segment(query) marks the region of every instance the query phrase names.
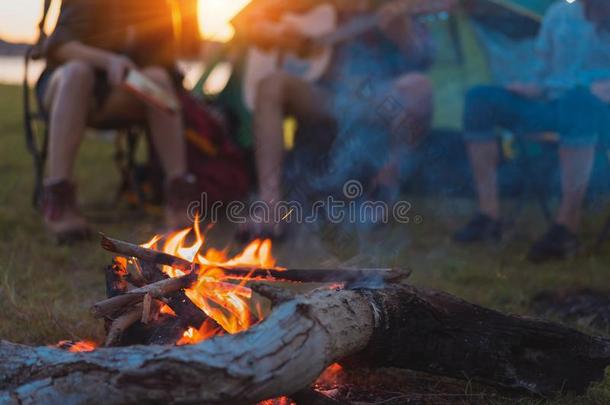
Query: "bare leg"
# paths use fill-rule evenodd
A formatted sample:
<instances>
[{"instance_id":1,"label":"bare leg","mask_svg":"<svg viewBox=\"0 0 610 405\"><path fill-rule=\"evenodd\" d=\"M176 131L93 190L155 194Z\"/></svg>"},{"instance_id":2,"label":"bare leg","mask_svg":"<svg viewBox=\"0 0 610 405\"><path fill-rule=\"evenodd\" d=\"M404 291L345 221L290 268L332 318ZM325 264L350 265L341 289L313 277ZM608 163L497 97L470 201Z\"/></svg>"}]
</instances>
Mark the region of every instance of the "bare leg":
<instances>
[{"instance_id":1,"label":"bare leg","mask_svg":"<svg viewBox=\"0 0 610 405\"><path fill-rule=\"evenodd\" d=\"M94 84L94 73L92 68L82 62L74 61L68 63L56 70L49 84L44 101L45 106L50 113L49 132L48 170L42 197L42 209L45 226L57 239L60 243L71 242L88 237L89 229L85 220L78 210L77 203L76 188L71 180L75 160L84 132L91 104Z\"/></svg>"},{"instance_id":2,"label":"bare leg","mask_svg":"<svg viewBox=\"0 0 610 405\"><path fill-rule=\"evenodd\" d=\"M49 136L48 172L46 182L50 183L71 179L76 155L83 137L90 108L94 82L94 74L93 69L83 62L72 61L58 69L52 78L45 99L45 104L50 111Z\"/></svg>"},{"instance_id":3,"label":"bare leg","mask_svg":"<svg viewBox=\"0 0 610 405\"><path fill-rule=\"evenodd\" d=\"M186 152L186 146L184 138L184 129L182 117L179 113L173 114L164 112L155 107L144 104L127 91L120 89L115 89L109 96L101 111L95 117L95 123L114 122L123 122L127 123L148 122L151 133L152 141L159 155L165 174L169 180L182 176L187 173ZM168 74L164 69L155 67L148 67L141 72L171 93L175 93L173 85Z\"/></svg>"},{"instance_id":4,"label":"bare leg","mask_svg":"<svg viewBox=\"0 0 610 405\"><path fill-rule=\"evenodd\" d=\"M497 168L499 157L498 144L494 141L486 141L484 142L472 142L468 143L467 147L474 174L475 182L478 194L479 208L481 213L485 214L498 221L500 214L500 208L498 192L497 175Z\"/></svg>"},{"instance_id":5,"label":"bare leg","mask_svg":"<svg viewBox=\"0 0 610 405\"><path fill-rule=\"evenodd\" d=\"M405 142L411 146L418 145L429 132L434 111L433 94L433 87L431 81L427 76L417 73L411 73L403 76L396 81L395 85L398 90L403 96L404 104L404 113L395 124L401 133L397 134L399 141Z\"/></svg>"},{"instance_id":6,"label":"bare leg","mask_svg":"<svg viewBox=\"0 0 610 405\"><path fill-rule=\"evenodd\" d=\"M578 232L580 225L582 204L586 193L592 169L594 158L594 147L572 148L561 147L559 152L562 181L562 200L556 218L557 223L565 226L573 232Z\"/></svg>"},{"instance_id":7,"label":"bare leg","mask_svg":"<svg viewBox=\"0 0 610 405\"><path fill-rule=\"evenodd\" d=\"M160 112L154 107L147 107L147 116L151 131L152 140L159 154L166 175L169 180L184 176L187 172L186 146L184 132L184 126L181 114L179 113L172 114ZM144 74L161 86L168 92L176 97L173 83L167 72L164 69L152 67L143 70Z\"/></svg>"},{"instance_id":8,"label":"bare leg","mask_svg":"<svg viewBox=\"0 0 610 405\"><path fill-rule=\"evenodd\" d=\"M293 113L299 118L317 121L330 119L325 108L324 98L310 84L299 79L282 73L278 73L262 81L259 89L254 116L255 153L259 191L259 196L261 200L272 204L278 202L282 197L281 183L282 179L282 169L284 154L283 123L287 112Z\"/></svg>"},{"instance_id":9,"label":"bare leg","mask_svg":"<svg viewBox=\"0 0 610 405\"><path fill-rule=\"evenodd\" d=\"M398 151L410 150L420 144L429 132L433 114L433 89L431 81L425 75L414 73L401 76L395 83L395 88L402 96L404 112L392 122L392 151ZM387 163L379 172L374 180L374 184L392 188L398 188L400 160L409 157L395 154L391 154Z\"/></svg>"}]
</instances>

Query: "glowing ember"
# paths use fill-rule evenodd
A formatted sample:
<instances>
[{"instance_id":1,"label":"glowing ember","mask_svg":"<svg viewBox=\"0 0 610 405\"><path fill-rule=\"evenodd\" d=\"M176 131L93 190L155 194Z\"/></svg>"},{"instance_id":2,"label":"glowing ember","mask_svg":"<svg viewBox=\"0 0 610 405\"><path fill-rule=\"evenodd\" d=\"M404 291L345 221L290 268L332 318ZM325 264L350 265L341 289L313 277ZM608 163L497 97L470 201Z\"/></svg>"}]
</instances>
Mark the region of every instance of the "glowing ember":
<instances>
[{"instance_id":1,"label":"glowing ember","mask_svg":"<svg viewBox=\"0 0 610 405\"><path fill-rule=\"evenodd\" d=\"M232 334L243 332L262 319L262 312L259 305L252 302L252 290L244 285L252 278L246 276L236 280L234 276L228 277L222 269L229 267L246 267L275 268L276 262L271 253L272 245L271 240L256 240L251 243L240 253L230 258L228 252L215 249L204 249L205 235L201 232L197 218L192 228L188 228L163 237L157 236L141 246L164 252L201 265L196 283L185 291L187 297L222 328L205 323L199 330L192 328L186 331L178 344L194 344L226 332ZM164 265L162 270L170 277L184 276L184 272ZM168 309L163 306L161 312L168 313Z\"/></svg>"},{"instance_id":2,"label":"glowing ember","mask_svg":"<svg viewBox=\"0 0 610 405\"><path fill-rule=\"evenodd\" d=\"M176 316L175 312L167 305L165 304L160 308L159 312L162 314L165 314L173 316Z\"/></svg>"},{"instance_id":3,"label":"glowing ember","mask_svg":"<svg viewBox=\"0 0 610 405\"><path fill-rule=\"evenodd\" d=\"M315 386L331 387L335 387L340 385L343 374L343 367L337 363L331 365L320 375L315 384Z\"/></svg>"},{"instance_id":4,"label":"glowing ember","mask_svg":"<svg viewBox=\"0 0 610 405\"><path fill-rule=\"evenodd\" d=\"M177 343L177 345L182 345L195 344L204 340L217 336L222 335L223 331L216 326L210 321L205 321L202 325L198 330L190 326L184 333L181 339Z\"/></svg>"},{"instance_id":5,"label":"glowing ember","mask_svg":"<svg viewBox=\"0 0 610 405\"><path fill-rule=\"evenodd\" d=\"M64 340L57 343L55 347L75 353L78 352L89 352L95 350L97 346L96 342L88 341L79 341L75 342L66 340Z\"/></svg>"},{"instance_id":6,"label":"glowing ember","mask_svg":"<svg viewBox=\"0 0 610 405\"><path fill-rule=\"evenodd\" d=\"M257 405L292 405L296 403L287 397L279 397L281 398L271 399L259 402Z\"/></svg>"}]
</instances>

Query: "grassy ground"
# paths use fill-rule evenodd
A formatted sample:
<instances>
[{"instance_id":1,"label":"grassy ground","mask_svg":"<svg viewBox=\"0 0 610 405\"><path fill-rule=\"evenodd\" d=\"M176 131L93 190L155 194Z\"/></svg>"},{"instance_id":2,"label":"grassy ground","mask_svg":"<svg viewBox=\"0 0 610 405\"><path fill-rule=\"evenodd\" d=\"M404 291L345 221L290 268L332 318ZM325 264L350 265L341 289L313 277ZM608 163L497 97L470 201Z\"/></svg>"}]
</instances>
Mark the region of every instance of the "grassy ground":
<instances>
[{"instance_id":1,"label":"grassy ground","mask_svg":"<svg viewBox=\"0 0 610 405\"><path fill-rule=\"evenodd\" d=\"M574 260L534 267L522 258L529 241L545 229L534 210L519 220L518 232L513 232L503 249L478 246L466 249L452 245L447 235L467 218L472 209L470 201L438 201L418 199L412 201L414 214L422 215L423 223L416 225L390 226L361 238L330 231L298 236L275 250L280 263L295 264L330 265L347 261L353 264L397 265L414 269L412 282L418 285L440 288L471 301L507 312L530 314L531 297L543 290L568 287L607 288L610 274L610 250L607 245L602 254L585 256ZM28 344L49 344L62 339L101 338L101 324L89 316L87 308L92 302L103 297L105 291L102 268L111 259L94 241L72 247L58 247L45 233L38 215L30 203L33 178L30 158L27 154L22 133L20 91L15 87L1 86L0 91L0 309L0 338ZM134 241L144 241L150 237L159 223L158 218L145 217L114 205L114 193L118 179L112 163L113 144L99 138L91 138L86 141L79 157L77 170L83 208L96 230ZM578 402L610 402L610 383L593 389L585 397L577 398ZM232 228L222 225L213 231L220 245L227 240ZM586 238L591 241L601 218L589 218L586 227ZM562 401L569 404L576 399L569 398Z\"/></svg>"}]
</instances>

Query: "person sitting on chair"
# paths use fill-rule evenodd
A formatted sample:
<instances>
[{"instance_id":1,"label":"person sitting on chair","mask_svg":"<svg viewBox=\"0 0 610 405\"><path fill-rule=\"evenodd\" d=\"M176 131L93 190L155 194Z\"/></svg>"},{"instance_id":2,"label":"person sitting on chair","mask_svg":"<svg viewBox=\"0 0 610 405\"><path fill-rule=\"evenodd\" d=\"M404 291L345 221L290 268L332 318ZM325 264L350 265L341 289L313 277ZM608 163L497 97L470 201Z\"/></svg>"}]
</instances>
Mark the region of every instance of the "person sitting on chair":
<instances>
[{"instance_id":1,"label":"person sitting on chair","mask_svg":"<svg viewBox=\"0 0 610 405\"><path fill-rule=\"evenodd\" d=\"M57 27L43 44L47 66L37 85L38 96L48 114L49 136L48 164L41 201L45 225L51 233L62 239L73 239L86 236L89 231L88 224L77 208L73 169L76 156L87 126L99 128L137 125L146 125L160 157L166 180L166 222L171 228L187 225L186 208L189 200L196 192L194 180L187 172L186 151L181 114L164 112L132 95L122 85L129 70L136 69L171 95L176 96L176 83L171 74L176 63L172 41L172 24L166 24L168 13L166 1L120 0L63 0Z\"/></svg>"},{"instance_id":2,"label":"person sitting on chair","mask_svg":"<svg viewBox=\"0 0 610 405\"><path fill-rule=\"evenodd\" d=\"M366 120L365 116L377 115L386 100L399 106L390 118L385 132L392 134L386 157L370 151L371 158L380 163L372 175L372 186L385 185L389 187L397 187L399 166L404 156L401 152L407 147L418 144L429 129L432 113L432 86L430 80L420 72L430 65L432 58L431 41L425 28L410 15L407 2L401 0L386 2L379 6L372 1L362 0L332 1L339 11L341 23L348 23L359 17L378 14L378 26L373 31L354 38L350 41L335 47L331 65L322 78L313 84L290 73L278 72L260 81L254 115L255 158L258 183L258 198L272 209L284 197L282 188L284 148L283 123L286 116L291 115L308 127L327 128L342 132L342 127L354 126L352 121ZM262 236L279 237L283 231L279 218L269 218L269 223L248 222L238 235L244 239ZM296 43L307 42L307 38L295 30L289 29L281 37L283 41ZM333 144L333 139L311 140L327 148ZM306 136L329 136L327 131L316 130Z\"/></svg>"},{"instance_id":3,"label":"person sitting on chair","mask_svg":"<svg viewBox=\"0 0 610 405\"><path fill-rule=\"evenodd\" d=\"M608 126L610 114L610 4L607 0L584 0L576 3L559 2L551 6L544 19L539 37L540 69L532 83L515 83L505 87L483 86L472 89L467 96L464 117L465 137L478 193L479 213L465 226L454 234L454 239L459 242L471 242L500 239L502 234L496 169L499 158L498 144L494 138L494 129L499 126L515 131L517 135L526 133L557 132L560 137L559 159L562 178L562 200L553 224L543 237L532 245L528 257L533 261L570 257L578 252L579 244L578 233L581 217L581 209L588 185L594 159L594 151L600 134Z\"/></svg>"}]
</instances>

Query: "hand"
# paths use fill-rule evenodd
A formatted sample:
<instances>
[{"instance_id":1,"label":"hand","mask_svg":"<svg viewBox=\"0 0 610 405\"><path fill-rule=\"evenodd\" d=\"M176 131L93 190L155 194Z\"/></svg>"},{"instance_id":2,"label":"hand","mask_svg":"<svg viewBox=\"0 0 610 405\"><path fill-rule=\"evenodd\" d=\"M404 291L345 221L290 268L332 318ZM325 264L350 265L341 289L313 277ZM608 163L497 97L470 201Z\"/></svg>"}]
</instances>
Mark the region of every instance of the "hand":
<instances>
[{"instance_id":1,"label":"hand","mask_svg":"<svg viewBox=\"0 0 610 405\"><path fill-rule=\"evenodd\" d=\"M138 68L129 58L121 55L116 55L112 54L108 59L106 63L106 71L109 83L113 86L119 86L125 79L129 70Z\"/></svg>"},{"instance_id":2,"label":"hand","mask_svg":"<svg viewBox=\"0 0 610 405\"><path fill-rule=\"evenodd\" d=\"M602 81L599 81L592 84L590 88L591 93L605 103L610 104L610 80L606 80Z\"/></svg>"},{"instance_id":3,"label":"hand","mask_svg":"<svg viewBox=\"0 0 610 405\"><path fill-rule=\"evenodd\" d=\"M306 56L314 54L321 50L315 44L312 38L293 26L288 25L282 28L280 35L276 36L277 45L293 52L300 56Z\"/></svg>"},{"instance_id":4,"label":"hand","mask_svg":"<svg viewBox=\"0 0 610 405\"><path fill-rule=\"evenodd\" d=\"M518 82L507 84L506 89L521 96L529 98L537 98L543 96L543 90L540 86L533 84L529 84Z\"/></svg>"}]
</instances>

